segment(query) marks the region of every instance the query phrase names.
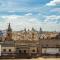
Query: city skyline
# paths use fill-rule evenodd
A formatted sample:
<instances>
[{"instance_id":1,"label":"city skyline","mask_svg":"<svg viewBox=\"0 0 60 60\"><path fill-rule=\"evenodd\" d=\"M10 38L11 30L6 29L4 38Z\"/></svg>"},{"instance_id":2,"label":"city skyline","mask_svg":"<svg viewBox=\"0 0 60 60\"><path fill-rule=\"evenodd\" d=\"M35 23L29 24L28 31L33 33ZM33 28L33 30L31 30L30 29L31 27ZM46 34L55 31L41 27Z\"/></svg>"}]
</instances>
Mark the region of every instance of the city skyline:
<instances>
[{"instance_id":1,"label":"city skyline","mask_svg":"<svg viewBox=\"0 0 60 60\"><path fill-rule=\"evenodd\" d=\"M0 31L2 28L2 30L6 29L9 22L11 23L11 26L13 30L18 31L16 30L21 30L25 28L30 29L33 27L38 30L39 30L40 26L44 31L59 31L60 33L60 1L58 0L0 0Z\"/></svg>"}]
</instances>

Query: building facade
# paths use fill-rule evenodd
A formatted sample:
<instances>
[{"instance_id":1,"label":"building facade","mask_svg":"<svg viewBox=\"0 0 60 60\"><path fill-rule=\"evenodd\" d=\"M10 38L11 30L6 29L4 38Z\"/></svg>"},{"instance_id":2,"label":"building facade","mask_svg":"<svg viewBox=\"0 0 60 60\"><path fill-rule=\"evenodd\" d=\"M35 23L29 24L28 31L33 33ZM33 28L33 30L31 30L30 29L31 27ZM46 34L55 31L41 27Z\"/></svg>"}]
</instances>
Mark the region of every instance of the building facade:
<instances>
[{"instance_id":1,"label":"building facade","mask_svg":"<svg viewBox=\"0 0 60 60\"><path fill-rule=\"evenodd\" d=\"M6 32L6 36L5 36L3 41L2 35L3 36L1 32L1 36L0 39L1 37L0 41L1 39L0 44L1 47L0 52L0 56L6 56L4 57L10 56L8 57L12 56L10 57L14 56L12 57L19 57L17 58L24 57L36 57L48 54L51 55L56 55L56 54L60 55L60 33L53 32L55 33L51 32L43 32L41 28L40 29L39 33L38 31L36 31L33 27L31 31L28 30L27 32L25 28L23 31L22 31L15 33L16 32L13 33L9 22L8 28Z\"/></svg>"}]
</instances>

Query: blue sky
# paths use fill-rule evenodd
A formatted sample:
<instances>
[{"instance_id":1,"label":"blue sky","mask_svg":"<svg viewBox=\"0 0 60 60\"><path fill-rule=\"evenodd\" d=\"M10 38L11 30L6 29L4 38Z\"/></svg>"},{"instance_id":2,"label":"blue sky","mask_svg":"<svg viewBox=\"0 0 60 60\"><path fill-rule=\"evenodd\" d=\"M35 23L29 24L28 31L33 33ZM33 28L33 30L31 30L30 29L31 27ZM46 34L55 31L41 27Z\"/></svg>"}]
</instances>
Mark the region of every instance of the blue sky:
<instances>
[{"instance_id":1,"label":"blue sky","mask_svg":"<svg viewBox=\"0 0 60 60\"><path fill-rule=\"evenodd\" d=\"M42 27L43 30L48 31L60 31L60 0L0 0L0 29L2 29L2 30L7 28L8 23L10 22L13 30L21 30L25 28L30 29L33 27L38 30L40 29L38 28Z\"/></svg>"}]
</instances>

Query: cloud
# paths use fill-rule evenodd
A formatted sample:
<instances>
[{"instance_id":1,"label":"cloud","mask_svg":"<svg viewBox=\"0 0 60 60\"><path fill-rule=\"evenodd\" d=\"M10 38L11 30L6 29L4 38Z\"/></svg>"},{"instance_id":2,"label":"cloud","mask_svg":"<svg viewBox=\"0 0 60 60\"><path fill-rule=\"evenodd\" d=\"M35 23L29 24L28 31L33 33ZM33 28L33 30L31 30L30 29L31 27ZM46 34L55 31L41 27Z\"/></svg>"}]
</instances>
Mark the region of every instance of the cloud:
<instances>
[{"instance_id":1,"label":"cloud","mask_svg":"<svg viewBox=\"0 0 60 60\"><path fill-rule=\"evenodd\" d=\"M1 5L0 8L0 15L22 15L26 13L33 13L34 15L34 13L47 14L47 11L51 8L49 8L43 4L46 4L43 2L47 2L43 0L44 1L37 0L39 1L33 0L0 0ZM40 3L41 3L41 4L40 5ZM41 5L42 4L44 5ZM45 8L47 9L44 9Z\"/></svg>"},{"instance_id":2,"label":"cloud","mask_svg":"<svg viewBox=\"0 0 60 60\"><path fill-rule=\"evenodd\" d=\"M31 29L33 27L38 30L40 27L40 25L43 29L44 30L57 30L55 29L60 30L59 28L60 24L59 19L60 21L60 16L52 15L51 14L52 14L54 13L49 12L54 8L52 7L45 6L47 5L52 6L53 4L53 6L59 4L60 2L59 0L55 0L51 1L50 2L46 4L47 1L41 0L42 1L38 0L39 1L35 0L0 0L0 29L7 29L7 26L10 21L13 30L20 30L26 28L24 27ZM60 12L60 9L55 9L53 10L58 11L59 10ZM50 14L51 15L52 16L46 16Z\"/></svg>"},{"instance_id":3,"label":"cloud","mask_svg":"<svg viewBox=\"0 0 60 60\"><path fill-rule=\"evenodd\" d=\"M46 19L43 21L49 23L53 23L57 24L59 22L60 24L60 16L54 15L50 15L52 16L46 16Z\"/></svg>"},{"instance_id":4,"label":"cloud","mask_svg":"<svg viewBox=\"0 0 60 60\"><path fill-rule=\"evenodd\" d=\"M3 25L0 25L1 26L0 29L6 29L7 26L9 22L10 22L13 29L14 30L20 30L25 28L30 29L33 27L39 28L37 27L39 27L39 23L35 17L33 17L31 13L27 13L29 14L26 14L23 16L12 15L8 16L1 16L2 19L3 17L4 23L0 21L0 23ZM3 28L1 27L4 26Z\"/></svg>"},{"instance_id":5,"label":"cloud","mask_svg":"<svg viewBox=\"0 0 60 60\"><path fill-rule=\"evenodd\" d=\"M31 13L29 13L24 15L28 16L31 16L33 14Z\"/></svg>"},{"instance_id":6,"label":"cloud","mask_svg":"<svg viewBox=\"0 0 60 60\"><path fill-rule=\"evenodd\" d=\"M8 24L10 21L12 29L18 31L16 30L20 31L18 30L23 30L25 28L30 29L30 31L33 26L36 30L40 30L39 29L41 26L43 30L48 31L56 31L54 30L59 31L60 31L60 27L59 29L60 25L60 24L58 24L56 23L60 20L57 19L60 19L60 16L56 16L54 15L50 16L46 16L45 20L42 22L40 21L42 20L37 20L39 19L33 16L32 17L32 13L27 13L29 14L26 14L22 16L14 15L4 16L0 16L0 19L1 17L3 21L0 21L0 29L3 29L1 30L6 29L7 29ZM56 20L55 21L55 19L56 19Z\"/></svg>"},{"instance_id":7,"label":"cloud","mask_svg":"<svg viewBox=\"0 0 60 60\"><path fill-rule=\"evenodd\" d=\"M45 5L50 6L60 5L60 0L54 0L52 1L51 1Z\"/></svg>"},{"instance_id":8,"label":"cloud","mask_svg":"<svg viewBox=\"0 0 60 60\"><path fill-rule=\"evenodd\" d=\"M51 16L46 16L45 21L44 19L43 25L45 25L44 27L44 31L46 29L48 31L60 31L60 16L54 15L49 15Z\"/></svg>"},{"instance_id":9,"label":"cloud","mask_svg":"<svg viewBox=\"0 0 60 60\"><path fill-rule=\"evenodd\" d=\"M50 11L54 12L58 12L59 13L60 12L60 8L54 8Z\"/></svg>"},{"instance_id":10,"label":"cloud","mask_svg":"<svg viewBox=\"0 0 60 60\"><path fill-rule=\"evenodd\" d=\"M25 12L26 11L27 13L27 10L32 10L30 9L37 8L39 6L40 6L39 0L38 1L34 0L29 1L31 0L0 0L0 11L4 11L13 12L15 11L16 13L16 11L21 12ZM38 3L39 3L39 4L38 5Z\"/></svg>"}]
</instances>

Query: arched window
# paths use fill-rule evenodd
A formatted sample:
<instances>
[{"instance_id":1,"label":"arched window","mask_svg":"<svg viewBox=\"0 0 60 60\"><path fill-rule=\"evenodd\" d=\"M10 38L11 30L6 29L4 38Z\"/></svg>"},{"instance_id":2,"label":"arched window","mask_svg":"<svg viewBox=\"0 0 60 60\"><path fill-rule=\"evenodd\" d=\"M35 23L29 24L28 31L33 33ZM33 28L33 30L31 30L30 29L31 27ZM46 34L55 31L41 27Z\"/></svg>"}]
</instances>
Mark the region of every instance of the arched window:
<instances>
[{"instance_id":1,"label":"arched window","mask_svg":"<svg viewBox=\"0 0 60 60\"><path fill-rule=\"evenodd\" d=\"M40 41L40 36L39 39Z\"/></svg>"},{"instance_id":2,"label":"arched window","mask_svg":"<svg viewBox=\"0 0 60 60\"><path fill-rule=\"evenodd\" d=\"M19 50L19 53L21 53L21 50Z\"/></svg>"},{"instance_id":3,"label":"arched window","mask_svg":"<svg viewBox=\"0 0 60 60\"><path fill-rule=\"evenodd\" d=\"M26 50L24 50L24 53L26 53Z\"/></svg>"},{"instance_id":4,"label":"arched window","mask_svg":"<svg viewBox=\"0 0 60 60\"><path fill-rule=\"evenodd\" d=\"M9 52L11 52L11 49L9 49Z\"/></svg>"},{"instance_id":5,"label":"arched window","mask_svg":"<svg viewBox=\"0 0 60 60\"><path fill-rule=\"evenodd\" d=\"M32 51L33 52L35 52L34 48Z\"/></svg>"},{"instance_id":6,"label":"arched window","mask_svg":"<svg viewBox=\"0 0 60 60\"><path fill-rule=\"evenodd\" d=\"M3 52L6 52L6 49L3 49Z\"/></svg>"}]
</instances>

